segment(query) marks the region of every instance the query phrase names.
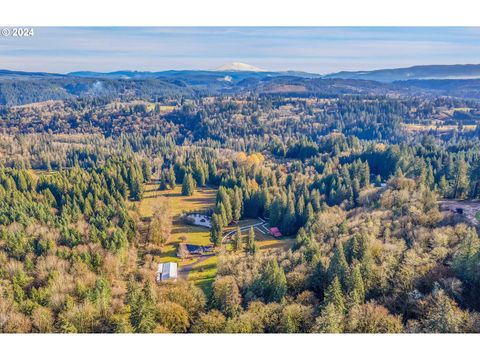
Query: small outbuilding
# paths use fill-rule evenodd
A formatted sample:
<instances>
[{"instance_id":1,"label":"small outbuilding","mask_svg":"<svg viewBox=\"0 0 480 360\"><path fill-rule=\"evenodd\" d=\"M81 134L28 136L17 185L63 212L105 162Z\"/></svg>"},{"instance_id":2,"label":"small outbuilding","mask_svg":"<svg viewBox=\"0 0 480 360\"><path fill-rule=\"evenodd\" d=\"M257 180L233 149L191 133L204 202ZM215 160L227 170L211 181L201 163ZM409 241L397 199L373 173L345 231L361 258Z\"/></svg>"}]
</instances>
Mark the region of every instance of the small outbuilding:
<instances>
[{"instance_id":1,"label":"small outbuilding","mask_svg":"<svg viewBox=\"0 0 480 360\"><path fill-rule=\"evenodd\" d=\"M271 227L269 231L270 235L275 236L273 237L277 237L277 238L282 236L282 234L278 228L279 227Z\"/></svg>"},{"instance_id":2,"label":"small outbuilding","mask_svg":"<svg viewBox=\"0 0 480 360\"><path fill-rule=\"evenodd\" d=\"M171 281L176 281L177 277L177 263L175 262L169 262L165 263L162 263L158 264L156 279L157 282L166 281L170 280Z\"/></svg>"}]
</instances>

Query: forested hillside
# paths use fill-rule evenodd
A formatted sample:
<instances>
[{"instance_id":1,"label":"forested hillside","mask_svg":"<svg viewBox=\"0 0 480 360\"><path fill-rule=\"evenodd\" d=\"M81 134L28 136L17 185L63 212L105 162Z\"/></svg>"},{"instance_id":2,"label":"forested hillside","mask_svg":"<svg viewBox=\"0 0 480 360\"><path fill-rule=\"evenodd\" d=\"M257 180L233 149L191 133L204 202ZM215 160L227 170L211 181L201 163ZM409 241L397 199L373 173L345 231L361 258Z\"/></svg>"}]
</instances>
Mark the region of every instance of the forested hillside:
<instances>
[{"instance_id":1,"label":"forested hillside","mask_svg":"<svg viewBox=\"0 0 480 360\"><path fill-rule=\"evenodd\" d=\"M391 332L480 332L479 222L480 218L480 103L472 97L439 96L422 86L387 84L379 91L375 82L289 78L278 76L271 79L238 79L238 85L196 86L169 79L122 80L82 78L82 83L68 77L45 81L9 79L0 82L0 117L0 332L199 332L203 333L318 332L380 333ZM211 216L213 227L201 234L201 244L213 247L210 262L199 270L196 262L183 259L178 246L195 236L181 229L184 204ZM177 262L186 275L175 282L156 282L157 263L166 260ZM215 192L210 203L200 204L195 195L204 190ZM276 228L282 237L271 239L262 227ZM191 275L214 271L199 282Z\"/></svg>"},{"instance_id":2,"label":"forested hillside","mask_svg":"<svg viewBox=\"0 0 480 360\"><path fill-rule=\"evenodd\" d=\"M465 72L463 77L442 78L415 76L394 78L384 83L383 77L370 76L345 76L341 73L326 76L297 72L261 72L195 71L188 70L180 71L147 72L121 71L110 73L76 72L65 74L34 73L0 70L0 106L15 106L51 100L69 100L73 99L107 101L118 99L124 101L181 98L198 99L211 95L218 96L231 95L236 96L277 94L282 96L321 97L335 97L339 95L348 95L404 97L417 96L434 98L451 96L469 99L480 99L479 85L480 81L475 71ZM409 70L401 69L403 73Z\"/></svg>"}]
</instances>

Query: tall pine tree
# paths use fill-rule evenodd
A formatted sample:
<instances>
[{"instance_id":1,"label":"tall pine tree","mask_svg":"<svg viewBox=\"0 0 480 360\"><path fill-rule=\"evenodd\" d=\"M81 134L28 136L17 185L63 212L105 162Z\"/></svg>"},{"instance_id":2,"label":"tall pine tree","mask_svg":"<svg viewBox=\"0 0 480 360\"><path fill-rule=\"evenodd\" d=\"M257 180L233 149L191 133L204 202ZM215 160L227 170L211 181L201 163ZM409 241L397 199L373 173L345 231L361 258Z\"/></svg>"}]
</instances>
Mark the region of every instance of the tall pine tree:
<instances>
[{"instance_id":1,"label":"tall pine tree","mask_svg":"<svg viewBox=\"0 0 480 360\"><path fill-rule=\"evenodd\" d=\"M241 250L243 246L242 240L242 236L241 232L240 227L237 227L235 234L233 236L233 250L236 252Z\"/></svg>"},{"instance_id":2,"label":"tall pine tree","mask_svg":"<svg viewBox=\"0 0 480 360\"><path fill-rule=\"evenodd\" d=\"M255 240L255 233L253 227L250 227L249 234L248 234L246 243L245 248L246 253L253 255L257 252L258 248L258 247Z\"/></svg>"},{"instance_id":3,"label":"tall pine tree","mask_svg":"<svg viewBox=\"0 0 480 360\"><path fill-rule=\"evenodd\" d=\"M195 183L191 173L187 173L184 177L183 183L182 186L182 195L187 196L191 196L194 194L195 188Z\"/></svg>"},{"instance_id":4,"label":"tall pine tree","mask_svg":"<svg viewBox=\"0 0 480 360\"><path fill-rule=\"evenodd\" d=\"M334 305L336 310L343 314L346 310L345 301L344 295L342 289L338 276L335 276L333 280L327 288L325 292L324 302L325 306L332 304Z\"/></svg>"},{"instance_id":5,"label":"tall pine tree","mask_svg":"<svg viewBox=\"0 0 480 360\"><path fill-rule=\"evenodd\" d=\"M211 242L216 246L220 246L222 242L223 230L223 219L221 219L220 215L216 213L214 213L212 217L211 226Z\"/></svg>"}]
</instances>

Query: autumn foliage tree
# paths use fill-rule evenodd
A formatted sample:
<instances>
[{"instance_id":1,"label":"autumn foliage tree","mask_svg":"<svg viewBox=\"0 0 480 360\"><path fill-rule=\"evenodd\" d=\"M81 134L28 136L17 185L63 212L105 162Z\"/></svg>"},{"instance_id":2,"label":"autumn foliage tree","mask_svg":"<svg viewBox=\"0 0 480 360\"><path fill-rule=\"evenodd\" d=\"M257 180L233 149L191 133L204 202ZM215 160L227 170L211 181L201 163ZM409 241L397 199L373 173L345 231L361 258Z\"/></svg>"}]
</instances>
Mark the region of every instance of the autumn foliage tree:
<instances>
[{"instance_id":1,"label":"autumn foliage tree","mask_svg":"<svg viewBox=\"0 0 480 360\"><path fill-rule=\"evenodd\" d=\"M149 242L158 246L161 246L168 242L170 238L172 230L172 215L170 206L169 202L165 199L160 199L154 211L149 227L148 238Z\"/></svg>"}]
</instances>

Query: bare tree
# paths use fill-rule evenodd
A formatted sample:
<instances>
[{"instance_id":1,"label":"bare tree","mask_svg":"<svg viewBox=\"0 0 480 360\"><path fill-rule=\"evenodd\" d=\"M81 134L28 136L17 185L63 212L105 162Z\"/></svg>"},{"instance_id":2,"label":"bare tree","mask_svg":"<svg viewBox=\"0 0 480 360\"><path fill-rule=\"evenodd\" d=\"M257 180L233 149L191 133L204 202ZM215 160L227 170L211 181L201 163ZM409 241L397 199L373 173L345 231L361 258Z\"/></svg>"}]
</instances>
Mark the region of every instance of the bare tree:
<instances>
[{"instance_id":1,"label":"bare tree","mask_svg":"<svg viewBox=\"0 0 480 360\"><path fill-rule=\"evenodd\" d=\"M172 228L172 214L170 205L168 201L164 198L160 198L158 206L156 207L149 227L149 231L148 238L149 242L157 245L162 246L170 239Z\"/></svg>"}]
</instances>

